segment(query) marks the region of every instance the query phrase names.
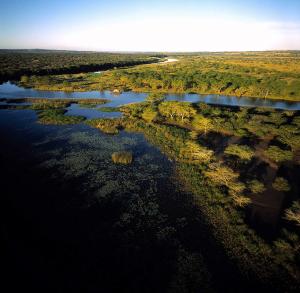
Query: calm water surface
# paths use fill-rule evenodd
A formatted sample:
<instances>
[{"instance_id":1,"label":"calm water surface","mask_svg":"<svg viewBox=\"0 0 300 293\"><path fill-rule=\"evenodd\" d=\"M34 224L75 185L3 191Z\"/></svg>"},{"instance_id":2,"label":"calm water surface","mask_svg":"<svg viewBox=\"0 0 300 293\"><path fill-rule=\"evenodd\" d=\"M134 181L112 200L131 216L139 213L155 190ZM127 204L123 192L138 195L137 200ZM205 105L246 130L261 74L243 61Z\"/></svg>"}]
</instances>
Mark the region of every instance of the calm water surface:
<instances>
[{"instance_id":1,"label":"calm water surface","mask_svg":"<svg viewBox=\"0 0 300 293\"><path fill-rule=\"evenodd\" d=\"M56 98L103 98L111 100L111 102L105 106L118 106L129 103L144 101L147 96L147 93L124 92L119 95L115 95L108 91L98 92L100 91L76 92L50 91L40 91L32 89L27 89L15 85L9 82L0 85L0 98L12 98L33 97ZM258 98L238 97L233 96L213 95L183 94L182 95L176 94L167 94L167 100L172 100L192 102L202 102L212 104L238 106L263 107L269 107L278 109L295 110L300 110L300 102L292 102L280 100L274 100Z\"/></svg>"}]
</instances>

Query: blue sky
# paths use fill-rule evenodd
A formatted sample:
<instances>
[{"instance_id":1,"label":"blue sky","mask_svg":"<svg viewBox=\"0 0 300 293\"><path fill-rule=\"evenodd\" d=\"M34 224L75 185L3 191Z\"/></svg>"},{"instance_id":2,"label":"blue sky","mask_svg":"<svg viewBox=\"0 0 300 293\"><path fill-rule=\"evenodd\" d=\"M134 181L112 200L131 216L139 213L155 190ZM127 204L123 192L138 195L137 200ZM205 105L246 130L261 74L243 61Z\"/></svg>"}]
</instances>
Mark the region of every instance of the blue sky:
<instances>
[{"instance_id":1,"label":"blue sky","mask_svg":"<svg viewBox=\"0 0 300 293\"><path fill-rule=\"evenodd\" d=\"M50 1L42 0L0 0L0 48L35 48L120 51L208 51L292 49L300 49L300 0L254 0L238 1L234 0L224 1L218 0L204 1L198 0L170 1L166 0L138 1L128 1L112 0L108 1L84 0L54 0Z\"/></svg>"}]
</instances>

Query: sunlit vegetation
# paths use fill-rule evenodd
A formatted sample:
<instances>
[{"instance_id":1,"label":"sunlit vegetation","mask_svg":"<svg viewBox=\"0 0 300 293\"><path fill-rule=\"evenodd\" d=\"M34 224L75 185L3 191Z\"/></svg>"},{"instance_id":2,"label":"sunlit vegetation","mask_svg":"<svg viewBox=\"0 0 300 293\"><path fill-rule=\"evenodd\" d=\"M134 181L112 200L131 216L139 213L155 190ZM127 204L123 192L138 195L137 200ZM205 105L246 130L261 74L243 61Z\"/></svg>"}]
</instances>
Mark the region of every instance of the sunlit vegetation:
<instances>
[{"instance_id":1,"label":"sunlit vegetation","mask_svg":"<svg viewBox=\"0 0 300 293\"><path fill-rule=\"evenodd\" d=\"M179 62L167 64L163 66L157 64L151 65L144 65L132 68L109 71L98 74L87 74L40 77L30 77L23 81L22 85L39 89L91 90L117 89L122 91L127 90L146 92L169 93L167 92L182 93L215 94L257 97L268 99L282 99L294 101L300 101L300 56L295 52L267 52L255 53L231 53L183 55L179 57Z\"/></svg>"},{"instance_id":2,"label":"sunlit vegetation","mask_svg":"<svg viewBox=\"0 0 300 293\"><path fill-rule=\"evenodd\" d=\"M247 183L247 186L253 194L256 194L264 192L266 189L266 188L263 183L255 179L252 180Z\"/></svg>"},{"instance_id":3,"label":"sunlit vegetation","mask_svg":"<svg viewBox=\"0 0 300 293\"><path fill-rule=\"evenodd\" d=\"M65 115L66 111L66 108L73 104L78 104L85 107L95 107L104 104L109 101L105 99L58 99L36 98L21 98L19 99L2 99L2 101L7 103L3 105L0 105L0 109L11 109L13 110L28 109L37 111L38 118L38 122L44 124L62 125L69 124L76 124L84 121L86 117L80 116L69 116ZM12 105L12 103L19 104L21 105ZM23 105L21 103L29 103Z\"/></svg>"},{"instance_id":4,"label":"sunlit vegetation","mask_svg":"<svg viewBox=\"0 0 300 293\"><path fill-rule=\"evenodd\" d=\"M254 155L254 151L248 146L246 145L242 145L232 144L227 147L224 152L225 154L234 156L240 158L241 160L245 160L247 161L251 160Z\"/></svg>"},{"instance_id":5,"label":"sunlit vegetation","mask_svg":"<svg viewBox=\"0 0 300 293\"><path fill-rule=\"evenodd\" d=\"M121 120L117 119L100 118L98 119L89 120L86 122L90 125L99 129L105 133L108 134L118 134L121 127L120 121Z\"/></svg>"},{"instance_id":6,"label":"sunlit vegetation","mask_svg":"<svg viewBox=\"0 0 300 293\"><path fill-rule=\"evenodd\" d=\"M179 179L192 191L208 222L213 226L215 236L225 248L240 264L245 272L255 271L264 276L275 274L280 279L291 278L296 273L295 260L298 256L298 252L293 248L299 244L299 239L291 236L295 232L284 229L284 233L276 238L273 244L267 242L248 227L244 221L245 217L244 210L248 208L252 201L252 195L260 194L262 199L265 192L273 189L283 192L295 192L287 179L278 175L273 182L261 175L267 169L259 167L262 162L269 164L264 157L274 149L270 143L283 143L278 140L282 135L282 129L285 128L285 136L300 132L298 128L288 128L286 122L297 118L297 112L293 112L265 109L212 106L208 105L174 102L167 102L163 100L152 104L150 101L121 107L121 111L126 115L123 119L115 119L114 127L128 131L137 131L142 133L172 159L176 161ZM282 164L289 168L293 164L298 164L293 160L294 150L288 150L288 144L282 144L280 160L274 160L276 164ZM212 135L223 139L231 139L236 142L222 146L222 142L212 141ZM275 168L272 163L268 168ZM289 217L294 218L291 213Z\"/></svg>"},{"instance_id":7,"label":"sunlit vegetation","mask_svg":"<svg viewBox=\"0 0 300 293\"><path fill-rule=\"evenodd\" d=\"M276 161L274 162L280 163L278 162L288 161L292 160L293 155L291 151L285 150L282 149L276 146L271 146L265 151L265 155L269 157L270 159Z\"/></svg>"},{"instance_id":8,"label":"sunlit vegetation","mask_svg":"<svg viewBox=\"0 0 300 293\"><path fill-rule=\"evenodd\" d=\"M76 124L81 122L85 120L85 117L81 116L68 116L64 115L66 111L62 109L50 109L52 110L47 110L39 111L38 114L38 122L42 124L61 125L72 124Z\"/></svg>"},{"instance_id":9,"label":"sunlit vegetation","mask_svg":"<svg viewBox=\"0 0 300 293\"><path fill-rule=\"evenodd\" d=\"M163 55L156 54L155 56L147 54L131 54L109 53L85 52L34 50L0 50L0 82L11 79L21 78L20 82L25 85L30 81L30 75L64 74L69 73L74 73L87 72L111 69L118 67L131 66L141 64L158 62Z\"/></svg>"},{"instance_id":10,"label":"sunlit vegetation","mask_svg":"<svg viewBox=\"0 0 300 293\"><path fill-rule=\"evenodd\" d=\"M285 219L294 223L298 226L300 226L300 203L299 201L295 201L290 208L285 211Z\"/></svg>"},{"instance_id":11,"label":"sunlit vegetation","mask_svg":"<svg viewBox=\"0 0 300 293\"><path fill-rule=\"evenodd\" d=\"M263 283L276 282L276 286L283 286L283 280L296 285L299 270L296 264L299 257L299 239L296 228L299 210L297 205L288 206L281 224L273 239L266 239L254 231L248 222L247 211L251 211L258 197L263 201L265 196L274 193L298 198L296 177L298 179L299 161L294 160L299 151L299 113L295 111L284 111L272 109L205 105L207 104L165 101L164 96L155 94L148 97L145 102L126 105L118 108L125 116L117 119L96 119L86 120L87 124L107 134L117 134L122 131L143 133L147 140L160 149L171 160L175 162L176 170L176 181L180 182L184 188L193 194L193 198L212 232L212 237L230 256L230 260L237 265L244 276L257 275ZM40 121L45 115L47 124L51 124L51 120L70 119L65 117L63 109L51 109L38 112ZM121 151L110 156L114 163L125 164L133 159ZM289 222L296 224L291 226Z\"/></svg>"},{"instance_id":12,"label":"sunlit vegetation","mask_svg":"<svg viewBox=\"0 0 300 293\"><path fill-rule=\"evenodd\" d=\"M133 156L131 152L125 151L122 151L118 152L114 152L112 155L112 161L116 164L131 164L133 159Z\"/></svg>"}]
</instances>

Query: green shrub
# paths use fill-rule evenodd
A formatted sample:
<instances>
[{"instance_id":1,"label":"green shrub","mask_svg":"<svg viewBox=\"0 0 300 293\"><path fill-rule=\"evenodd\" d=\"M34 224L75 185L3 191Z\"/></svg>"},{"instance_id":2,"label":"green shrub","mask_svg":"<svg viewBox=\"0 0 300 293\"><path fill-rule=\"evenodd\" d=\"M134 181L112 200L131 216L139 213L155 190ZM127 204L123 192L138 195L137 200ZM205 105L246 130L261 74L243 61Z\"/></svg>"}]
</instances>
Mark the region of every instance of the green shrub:
<instances>
[{"instance_id":1,"label":"green shrub","mask_svg":"<svg viewBox=\"0 0 300 293\"><path fill-rule=\"evenodd\" d=\"M276 177L276 178L272 184L272 187L277 190L279 191L288 192L290 190L290 186L287 180L281 177Z\"/></svg>"},{"instance_id":2,"label":"green shrub","mask_svg":"<svg viewBox=\"0 0 300 293\"><path fill-rule=\"evenodd\" d=\"M297 226L300 226L300 202L298 201L294 201L291 207L285 211L285 213L284 217L286 220L294 222Z\"/></svg>"},{"instance_id":3,"label":"green shrub","mask_svg":"<svg viewBox=\"0 0 300 293\"><path fill-rule=\"evenodd\" d=\"M270 146L266 151L265 149L264 154L269 158L274 161L278 163L292 160L293 156L292 152L287 150L284 150L276 146Z\"/></svg>"},{"instance_id":4,"label":"green shrub","mask_svg":"<svg viewBox=\"0 0 300 293\"><path fill-rule=\"evenodd\" d=\"M205 135L207 132L213 128L213 125L211 119L204 117L203 115L197 114L194 118L192 122L192 126L195 130L202 131L203 131Z\"/></svg>"},{"instance_id":5,"label":"green shrub","mask_svg":"<svg viewBox=\"0 0 300 293\"><path fill-rule=\"evenodd\" d=\"M226 155L230 155L238 157L242 160L244 160L248 161L252 159L254 155L254 150L249 147L250 146L244 145L232 144L227 147L224 152Z\"/></svg>"},{"instance_id":6,"label":"green shrub","mask_svg":"<svg viewBox=\"0 0 300 293\"><path fill-rule=\"evenodd\" d=\"M251 191L252 193L256 194L264 192L266 189L263 183L257 180L253 180L249 182L248 183L248 187Z\"/></svg>"},{"instance_id":7,"label":"green shrub","mask_svg":"<svg viewBox=\"0 0 300 293\"><path fill-rule=\"evenodd\" d=\"M164 101L165 99L165 95L164 95L160 93L150 93L146 99L146 101L152 104L157 104Z\"/></svg>"},{"instance_id":8,"label":"green shrub","mask_svg":"<svg viewBox=\"0 0 300 293\"><path fill-rule=\"evenodd\" d=\"M146 108L146 109L142 114L142 118L147 122L151 122L155 120L158 116L158 112L151 108Z\"/></svg>"}]
</instances>

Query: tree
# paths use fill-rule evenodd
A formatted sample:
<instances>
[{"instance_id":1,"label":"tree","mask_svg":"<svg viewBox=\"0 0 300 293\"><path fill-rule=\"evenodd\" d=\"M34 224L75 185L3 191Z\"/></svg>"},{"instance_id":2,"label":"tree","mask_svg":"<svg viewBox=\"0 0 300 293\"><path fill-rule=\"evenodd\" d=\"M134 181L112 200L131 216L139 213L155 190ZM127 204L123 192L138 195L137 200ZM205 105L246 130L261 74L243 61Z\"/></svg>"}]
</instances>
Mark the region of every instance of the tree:
<instances>
[{"instance_id":1,"label":"tree","mask_svg":"<svg viewBox=\"0 0 300 293\"><path fill-rule=\"evenodd\" d=\"M213 155L213 151L201 146L198 144L192 141L188 141L185 145L180 151L180 156L183 158L193 162L206 163L207 163L212 160Z\"/></svg>"},{"instance_id":2,"label":"tree","mask_svg":"<svg viewBox=\"0 0 300 293\"><path fill-rule=\"evenodd\" d=\"M27 75L23 75L21 78L21 83L27 84L29 81L29 77Z\"/></svg>"},{"instance_id":3,"label":"tree","mask_svg":"<svg viewBox=\"0 0 300 293\"><path fill-rule=\"evenodd\" d=\"M193 117L196 113L196 111L191 104L187 102L170 101L168 102L163 102L159 104L158 108L161 115L167 117L172 118L170 119L180 118L182 122L186 119L189 119Z\"/></svg>"},{"instance_id":4,"label":"tree","mask_svg":"<svg viewBox=\"0 0 300 293\"><path fill-rule=\"evenodd\" d=\"M292 152L287 150L284 150L276 146L271 146L266 150L264 151L265 155L277 163L283 162L292 160L293 156Z\"/></svg>"},{"instance_id":5,"label":"tree","mask_svg":"<svg viewBox=\"0 0 300 293\"><path fill-rule=\"evenodd\" d=\"M173 119L175 118L176 112L173 106L172 108L172 105L176 102L162 102L159 106L158 108L161 115Z\"/></svg>"},{"instance_id":6,"label":"tree","mask_svg":"<svg viewBox=\"0 0 300 293\"><path fill-rule=\"evenodd\" d=\"M254 152L249 146L245 145L232 144L227 147L224 152L225 154L239 157L242 160L248 161L251 160L254 155Z\"/></svg>"},{"instance_id":7,"label":"tree","mask_svg":"<svg viewBox=\"0 0 300 293\"><path fill-rule=\"evenodd\" d=\"M249 182L248 183L248 187L251 191L252 193L256 194L264 192L266 189L263 183L255 179L256 180L253 180Z\"/></svg>"},{"instance_id":8,"label":"tree","mask_svg":"<svg viewBox=\"0 0 300 293\"><path fill-rule=\"evenodd\" d=\"M300 226L300 202L298 201L294 201L291 207L292 208L287 209L285 212L284 218L289 221L296 222L294 223L298 226Z\"/></svg>"},{"instance_id":9,"label":"tree","mask_svg":"<svg viewBox=\"0 0 300 293\"><path fill-rule=\"evenodd\" d=\"M142 118L147 122L151 122L156 119L158 115L157 111L156 111L153 109L149 107L145 109L142 114Z\"/></svg>"},{"instance_id":10,"label":"tree","mask_svg":"<svg viewBox=\"0 0 300 293\"><path fill-rule=\"evenodd\" d=\"M229 187L232 182L236 180L239 176L239 174L235 172L230 168L225 166L222 166L218 164L211 164L210 166L210 170L204 172L205 176L209 178L212 182L219 186L224 185L228 187Z\"/></svg>"},{"instance_id":11,"label":"tree","mask_svg":"<svg viewBox=\"0 0 300 293\"><path fill-rule=\"evenodd\" d=\"M158 104L164 101L165 99L165 95L158 93L150 93L146 99L146 101L151 103L152 104Z\"/></svg>"},{"instance_id":12,"label":"tree","mask_svg":"<svg viewBox=\"0 0 300 293\"><path fill-rule=\"evenodd\" d=\"M192 125L195 130L204 131L205 136L207 132L213 128L213 125L211 119L207 118L200 114L197 114L194 118L192 124Z\"/></svg>"},{"instance_id":13,"label":"tree","mask_svg":"<svg viewBox=\"0 0 300 293\"><path fill-rule=\"evenodd\" d=\"M276 177L276 178L272 184L272 187L277 190L280 191L287 192L291 189L290 188L289 184L287 180L281 177Z\"/></svg>"}]
</instances>

